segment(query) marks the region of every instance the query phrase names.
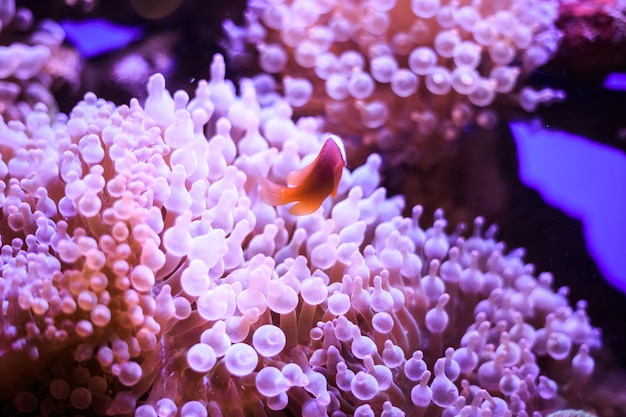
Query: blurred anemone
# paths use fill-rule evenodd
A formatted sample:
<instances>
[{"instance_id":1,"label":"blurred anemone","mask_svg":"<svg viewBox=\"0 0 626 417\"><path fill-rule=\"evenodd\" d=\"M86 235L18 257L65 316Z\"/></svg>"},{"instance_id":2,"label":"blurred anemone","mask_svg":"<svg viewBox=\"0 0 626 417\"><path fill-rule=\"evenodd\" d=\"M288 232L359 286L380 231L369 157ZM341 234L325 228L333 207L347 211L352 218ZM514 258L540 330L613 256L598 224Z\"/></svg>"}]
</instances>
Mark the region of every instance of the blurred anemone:
<instances>
[{"instance_id":1,"label":"blurred anemone","mask_svg":"<svg viewBox=\"0 0 626 417\"><path fill-rule=\"evenodd\" d=\"M183 1L181 0L161 0L157 1L149 0L131 0L131 5L136 13L143 18L148 19L161 19L175 12L180 6Z\"/></svg>"},{"instance_id":2,"label":"blurred anemone","mask_svg":"<svg viewBox=\"0 0 626 417\"><path fill-rule=\"evenodd\" d=\"M85 12L90 12L100 3L96 0L64 0L65 4L68 6L73 7L77 7L81 10Z\"/></svg>"},{"instance_id":3,"label":"blurred anemone","mask_svg":"<svg viewBox=\"0 0 626 417\"><path fill-rule=\"evenodd\" d=\"M559 8L559 1L517 0L498 1L382 0L363 0L346 2L334 0L257 0L249 2L243 27L236 26L232 21L226 21L223 26L229 38L228 51L232 61L239 66L258 55L258 65L265 72L282 76L285 97L293 107L305 112L323 110L327 116L327 127L351 140L395 153L397 161L414 156L407 148L424 146L426 139L434 136L449 140L456 139L465 127L475 124L488 129L496 123L497 115L492 106L500 96L500 105L515 102L528 111L534 111L539 104L563 99L564 93L547 88L536 91L529 87L520 88L520 80L547 62L557 50L561 34L554 24ZM250 46L256 49L256 54L250 51Z\"/></svg>"},{"instance_id":4,"label":"blurred anemone","mask_svg":"<svg viewBox=\"0 0 626 417\"><path fill-rule=\"evenodd\" d=\"M15 0L7 0L0 3L0 112L6 120L24 120L36 103L44 103L51 113L55 113L57 105L51 91L65 84L77 85L79 63L76 56L62 45L65 35L63 29L54 21L48 19L35 23L31 10L20 7L16 8Z\"/></svg>"},{"instance_id":5,"label":"blurred anemone","mask_svg":"<svg viewBox=\"0 0 626 417\"><path fill-rule=\"evenodd\" d=\"M441 210L430 228L419 225L422 207L414 206L411 218L402 217L403 197L388 197L379 184L380 157L374 153L362 167L344 171L337 195L310 216L294 217L286 207L270 207L259 199L259 177L281 182L286 174L312 161L326 138L318 118L291 119L292 107L274 92L258 95L253 80L242 80L239 95L225 78L224 58L216 55L209 81L200 81L193 99L182 90L170 95L160 74L150 77L145 105L133 98L128 105L116 106L89 93L69 114L51 120L43 103L36 106L25 121L0 122L1 232L1 295L0 356L3 372L4 416L66 414L160 416L322 416L411 416L433 415L530 416L578 405L595 364L590 353L601 345L599 331L590 325L584 300L570 307L567 287L553 291L551 273L535 274L533 266L522 262L523 249L507 252L481 217L475 220L473 235L464 239L461 227L450 233Z\"/></svg>"}]
</instances>

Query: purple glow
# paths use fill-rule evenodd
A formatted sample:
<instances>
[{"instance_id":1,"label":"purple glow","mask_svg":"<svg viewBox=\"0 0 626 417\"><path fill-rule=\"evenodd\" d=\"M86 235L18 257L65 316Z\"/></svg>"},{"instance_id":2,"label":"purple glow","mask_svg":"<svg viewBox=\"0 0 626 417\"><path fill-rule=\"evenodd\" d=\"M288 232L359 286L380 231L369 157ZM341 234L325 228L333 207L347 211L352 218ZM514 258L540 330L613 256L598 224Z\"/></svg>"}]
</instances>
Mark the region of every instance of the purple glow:
<instances>
[{"instance_id":1,"label":"purple glow","mask_svg":"<svg viewBox=\"0 0 626 417\"><path fill-rule=\"evenodd\" d=\"M626 292L626 262L624 262L624 249L626 245L626 164L626 156L618 151L566 132L546 130L539 125L515 122L509 125L517 144L519 161L520 177L525 184L537 190L547 202L561 209L571 216L580 220L583 224L585 239L590 253L609 282L621 291Z\"/></svg>"},{"instance_id":2,"label":"purple glow","mask_svg":"<svg viewBox=\"0 0 626 417\"><path fill-rule=\"evenodd\" d=\"M604 86L605 88L617 91L626 91L626 73L610 73L606 78L604 82Z\"/></svg>"},{"instance_id":3,"label":"purple glow","mask_svg":"<svg viewBox=\"0 0 626 417\"><path fill-rule=\"evenodd\" d=\"M67 40L75 46L83 57L88 59L93 57L119 49L140 38L143 32L140 27L136 27L117 24L104 19L99 18L81 21L64 20L59 23L66 32Z\"/></svg>"}]
</instances>

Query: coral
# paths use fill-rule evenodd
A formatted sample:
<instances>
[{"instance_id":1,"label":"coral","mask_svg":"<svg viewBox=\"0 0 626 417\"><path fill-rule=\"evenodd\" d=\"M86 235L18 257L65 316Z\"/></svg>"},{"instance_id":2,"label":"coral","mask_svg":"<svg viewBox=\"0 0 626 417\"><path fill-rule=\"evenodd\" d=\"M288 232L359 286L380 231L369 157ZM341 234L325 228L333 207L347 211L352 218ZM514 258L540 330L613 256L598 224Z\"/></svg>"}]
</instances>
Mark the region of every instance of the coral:
<instances>
[{"instance_id":1,"label":"coral","mask_svg":"<svg viewBox=\"0 0 626 417\"><path fill-rule=\"evenodd\" d=\"M473 235L464 239L458 230L449 234L442 211L429 229L420 227L421 206L413 207L411 218L402 217L403 197L388 197L379 184L380 156L373 154L365 165L343 173L337 195L308 217L290 215L288 206L272 207L259 200L260 177L284 183L285 174L311 162L326 138L318 118L290 119L292 108L280 98L263 104L251 80L242 80L239 95L224 77L224 57L216 55L210 81L200 81L194 98L179 90L171 97L162 75L151 76L144 106L135 99L120 107L88 93L70 114L51 120L44 105L37 105L24 122L0 123L0 173L6 185L0 200L2 322L0 326L0 360L5 374L3 415L52 415L61 414L161 416L281 415L386 416L459 415L526 416L576 406L595 365L590 352L601 344L599 332L590 325L584 300L570 308L565 287L553 292L550 273L534 274L534 268L522 261L523 250L507 251L494 237L494 227L483 233L483 218L476 218Z\"/></svg>"},{"instance_id":2,"label":"coral","mask_svg":"<svg viewBox=\"0 0 626 417\"><path fill-rule=\"evenodd\" d=\"M428 137L436 136L449 140L457 138L466 126L475 123L483 127L493 126L497 116L491 106L499 95L503 97L502 103L516 100L525 110L532 111L540 104L563 98L563 93L549 88L537 92L528 86L520 89L518 80L547 62L556 51L561 35L554 24L558 11L559 1L517 0L489 1L472 0L357 0L353 1L275 0L249 1L244 27L239 27L227 20L224 25L230 40L228 50L234 62L248 59L250 44L258 51L258 64L264 72L283 75L284 92L291 105L304 111L325 109L330 130L368 145L375 142L379 149L405 153L408 144L419 148Z\"/></svg>"}]
</instances>

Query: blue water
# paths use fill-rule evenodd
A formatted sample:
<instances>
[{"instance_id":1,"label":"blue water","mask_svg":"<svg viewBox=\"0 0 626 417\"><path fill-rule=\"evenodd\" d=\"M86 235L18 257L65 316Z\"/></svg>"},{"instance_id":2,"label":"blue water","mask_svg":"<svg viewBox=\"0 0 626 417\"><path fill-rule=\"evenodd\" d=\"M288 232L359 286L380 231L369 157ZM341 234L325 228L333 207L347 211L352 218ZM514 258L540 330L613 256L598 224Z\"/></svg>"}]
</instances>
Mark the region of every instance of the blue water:
<instances>
[{"instance_id":1,"label":"blue water","mask_svg":"<svg viewBox=\"0 0 626 417\"><path fill-rule=\"evenodd\" d=\"M609 283L626 293L626 155L620 151L566 132L547 129L537 123L512 122L510 126L518 148L520 178L529 187L539 192L545 201L581 221L588 250Z\"/></svg>"}]
</instances>

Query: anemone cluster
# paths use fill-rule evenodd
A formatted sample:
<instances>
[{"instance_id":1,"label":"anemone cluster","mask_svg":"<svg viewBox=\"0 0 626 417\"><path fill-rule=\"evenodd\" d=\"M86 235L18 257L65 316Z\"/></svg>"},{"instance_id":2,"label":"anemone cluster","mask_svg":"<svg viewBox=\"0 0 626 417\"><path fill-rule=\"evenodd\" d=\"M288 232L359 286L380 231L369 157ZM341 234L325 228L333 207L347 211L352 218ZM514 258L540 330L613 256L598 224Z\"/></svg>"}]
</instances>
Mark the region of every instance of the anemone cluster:
<instances>
[{"instance_id":1,"label":"anemone cluster","mask_svg":"<svg viewBox=\"0 0 626 417\"><path fill-rule=\"evenodd\" d=\"M326 0L257 0L248 2L245 26L238 27L228 20L224 26L230 39L229 54L234 61L241 60L252 44L258 53L258 63L263 72L283 75L284 95L293 107L307 110L324 108L331 128L347 136L365 136L364 142L375 142L380 149L406 149L408 144L417 144L434 135L449 140L456 139L465 126L475 123L483 127L494 126L496 115L490 107L497 96L505 96L510 101L517 101L525 110L532 111L541 103L563 98L562 93L548 88L538 92L528 87L518 88L518 79L547 62L556 51L561 34L554 25L559 5L558 1L524 0L481 1L477 0L362 0L348 1Z\"/></svg>"},{"instance_id":2,"label":"anemone cluster","mask_svg":"<svg viewBox=\"0 0 626 417\"><path fill-rule=\"evenodd\" d=\"M600 346L599 332L590 325L583 300L574 309L568 305L566 287L553 292L550 273L535 274L532 266L522 262L522 249L507 253L490 228L483 234L483 220L477 217L471 238L448 232L442 212L428 229L420 225L421 206L413 207L411 218L403 217L404 199L388 196L379 185L380 157L375 154L352 172L345 168L336 198L327 200L313 215L297 217L289 214L288 206L270 207L259 199L259 179L262 175L277 182L315 157L326 137L317 118L290 119L291 107L282 99L262 106L251 80L242 80L239 95L224 77L224 59L214 57L211 81L200 81L194 98L179 90L171 97L160 74L150 78L147 102L117 106L88 93L69 115L51 120L44 104L37 105L25 121L0 122L1 184L0 364L3 370L3 415L17 415L256 416L300 415L305 416L538 416L576 403L595 365L589 351Z\"/></svg>"},{"instance_id":3,"label":"anemone cluster","mask_svg":"<svg viewBox=\"0 0 626 417\"><path fill-rule=\"evenodd\" d=\"M43 103L52 111L56 111L56 102L50 90L55 79L69 78L76 77L67 73L67 63L63 64L60 58L62 54L61 45L65 37L63 29L55 22L51 20L45 20L36 24L30 10L25 8L16 8L15 0L8 0L0 3L0 112L5 120L14 119L24 120L36 103Z\"/></svg>"}]
</instances>

